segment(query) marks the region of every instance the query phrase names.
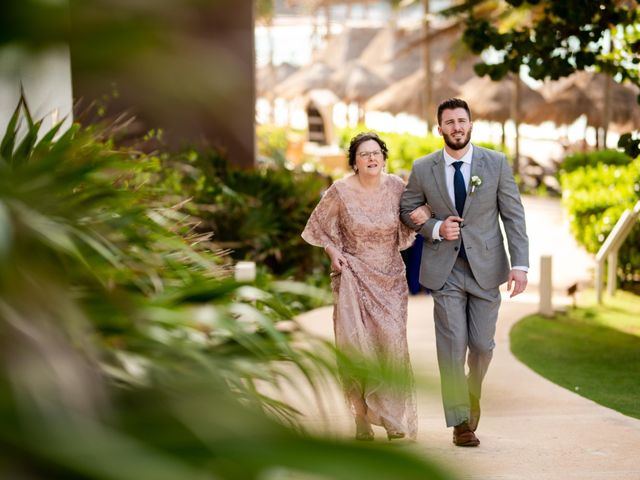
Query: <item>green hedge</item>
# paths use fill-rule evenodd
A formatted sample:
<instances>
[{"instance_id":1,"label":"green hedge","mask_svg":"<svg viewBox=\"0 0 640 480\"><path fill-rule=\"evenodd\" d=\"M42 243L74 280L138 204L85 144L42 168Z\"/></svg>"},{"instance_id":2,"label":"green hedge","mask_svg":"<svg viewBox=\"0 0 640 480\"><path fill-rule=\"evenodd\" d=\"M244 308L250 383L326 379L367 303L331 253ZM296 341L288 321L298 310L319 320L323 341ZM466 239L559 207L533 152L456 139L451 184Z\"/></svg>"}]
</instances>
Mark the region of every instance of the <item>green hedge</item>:
<instances>
[{"instance_id":1,"label":"green hedge","mask_svg":"<svg viewBox=\"0 0 640 480\"><path fill-rule=\"evenodd\" d=\"M386 143L390 153L388 163L389 172L397 174L410 171L414 160L442 148L444 144L440 136L431 135L421 136L403 133L397 133L376 131ZM285 128L266 125L262 125L257 127L258 154L263 159L270 159L279 166L285 165L288 140L287 136L288 132L304 136L304 132ZM339 146L346 154L351 138L360 132L373 131L362 125L357 127L341 129L338 135ZM477 145L507 153L505 147L486 142L473 142Z\"/></svg>"},{"instance_id":2,"label":"green hedge","mask_svg":"<svg viewBox=\"0 0 640 480\"><path fill-rule=\"evenodd\" d=\"M257 148L259 157L272 160L279 165L284 165L286 158L286 154L288 143L287 134L288 130L286 128L267 125L260 125L256 127Z\"/></svg>"},{"instance_id":3,"label":"green hedge","mask_svg":"<svg viewBox=\"0 0 640 480\"><path fill-rule=\"evenodd\" d=\"M622 152L614 150L604 150L600 151L585 153L576 153L565 157L561 165L561 171L568 173L585 166L595 167L599 165L628 165L632 160L629 156Z\"/></svg>"},{"instance_id":4,"label":"green hedge","mask_svg":"<svg viewBox=\"0 0 640 480\"><path fill-rule=\"evenodd\" d=\"M304 172L297 170L290 170L281 165L265 163L254 169L246 170L231 167L217 152L190 150L177 155L165 156L162 160L163 183L167 191L172 192L176 204L188 197L192 200L184 205L185 211L199 219L198 232L213 232L213 240L217 245L231 250L231 256L237 260L245 259L254 261L278 276L291 276L302 279L324 271L325 256L321 249L308 245L300 236L308 218L320 198L321 192L329 186L330 179L316 172Z\"/></svg>"},{"instance_id":5,"label":"green hedge","mask_svg":"<svg viewBox=\"0 0 640 480\"><path fill-rule=\"evenodd\" d=\"M579 167L572 171L561 173L560 178L563 195L563 204L570 215L571 229L577 241L591 253L596 253L626 208L631 209L640 198L640 157L625 165L594 164L594 159L584 160L588 166ZM619 261L619 278L624 282L640 274L640 228L636 226L620 250ZM593 158L601 158L600 153L593 154Z\"/></svg>"},{"instance_id":6,"label":"green hedge","mask_svg":"<svg viewBox=\"0 0 640 480\"><path fill-rule=\"evenodd\" d=\"M421 136L403 133L382 132L376 131L379 135L386 143L389 150L388 168L389 172L398 174L404 172L408 173L411 169L414 161L419 158L439 149L443 148L444 144L442 137L430 134L425 136ZM339 138L340 145L345 151L348 150L349 143L351 138L360 132L367 131L373 131L363 126L341 130ZM477 145L501 151L505 151L502 147L486 142L473 142Z\"/></svg>"}]
</instances>

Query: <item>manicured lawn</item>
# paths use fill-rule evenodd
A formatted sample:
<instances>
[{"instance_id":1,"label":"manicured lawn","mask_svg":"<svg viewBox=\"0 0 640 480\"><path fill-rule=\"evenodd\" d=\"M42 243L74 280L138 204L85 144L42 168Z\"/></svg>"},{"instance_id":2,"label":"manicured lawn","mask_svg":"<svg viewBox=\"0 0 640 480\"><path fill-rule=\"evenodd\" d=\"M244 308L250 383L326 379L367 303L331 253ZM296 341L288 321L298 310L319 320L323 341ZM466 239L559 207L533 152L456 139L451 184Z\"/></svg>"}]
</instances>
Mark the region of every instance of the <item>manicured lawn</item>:
<instances>
[{"instance_id":1,"label":"manicured lawn","mask_svg":"<svg viewBox=\"0 0 640 480\"><path fill-rule=\"evenodd\" d=\"M578 301L578 308L568 310L549 319L536 315L526 317L513 327L510 334L512 352L518 359L549 380L596 402L636 418L640 418L640 297L624 292L618 292L614 299L606 299L604 305L596 305L592 293L583 294Z\"/></svg>"}]
</instances>

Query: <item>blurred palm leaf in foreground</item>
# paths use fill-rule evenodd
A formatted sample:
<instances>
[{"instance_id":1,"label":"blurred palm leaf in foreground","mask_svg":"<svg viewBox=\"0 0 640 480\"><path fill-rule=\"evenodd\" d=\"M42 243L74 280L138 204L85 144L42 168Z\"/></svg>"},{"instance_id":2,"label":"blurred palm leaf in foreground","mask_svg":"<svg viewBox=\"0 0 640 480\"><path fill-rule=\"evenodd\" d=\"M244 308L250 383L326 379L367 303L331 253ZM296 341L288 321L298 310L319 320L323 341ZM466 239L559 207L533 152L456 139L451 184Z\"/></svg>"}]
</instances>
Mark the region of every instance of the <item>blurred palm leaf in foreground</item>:
<instances>
[{"instance_id":1,"label":"blurred palm leaf in foreground","mask_svg":"<svg viewBox=\"0 0 640 480\"><path fill-rule=\"evenodd\" d=\"M42 135L22 99L0 144L0 447L0 477L14 479L278 479L282 478L403 479L445 478L436 468L409 452L316 438L302 433L294 407L261 393L261 384L292 389L303 377L314 390L333 372L332 356L325 345L307 337L301 343L279 329L278 322L292 316L279 291L285 288L260 280L260 288L235 282L226 274L225 258L203 235L195 236L192 219L163 203L162 192L152 184L160 166L155 157L116 147L103 128L74 126L64 133L57 127Z\"/></svg>"}]
</instances>

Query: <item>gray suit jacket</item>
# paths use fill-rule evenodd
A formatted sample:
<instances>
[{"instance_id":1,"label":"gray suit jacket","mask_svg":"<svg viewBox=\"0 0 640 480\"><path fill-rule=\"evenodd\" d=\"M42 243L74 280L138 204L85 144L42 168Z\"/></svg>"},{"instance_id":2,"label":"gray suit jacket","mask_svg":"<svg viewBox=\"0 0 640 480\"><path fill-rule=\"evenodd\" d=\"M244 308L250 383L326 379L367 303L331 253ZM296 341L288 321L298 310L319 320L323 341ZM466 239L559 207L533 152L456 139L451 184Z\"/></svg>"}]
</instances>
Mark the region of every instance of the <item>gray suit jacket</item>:
<instances>
[{"instance_id":1,"label":"gray suit jacket","mask_svg":"<svg viewBox=\"0 0 640 480\"><path fill-rule=\"evenodd\" d=\"M510 268L499 223L499 217L504 226L512 265L529 267L528 240L523 206L511 169L504 154L474 145L471 166L471 176L479 176L483 183L472 192L468 188L463 215L465 221L461 233L470 267L479 285L483 288L495 288L507 280ZM432 232L436 222L451 216L459 216L449 196L445 178L445 162L442 149L415 161L408 183L401 199L400 211L402 222L420 232L425 239L420 270L420 283L429 289L438 290L443 286L454 265L460 245L460 239L453 241L433 241ZM435 215L419 229L409 218L409 213L426 202L430 205Z\"/></svg>"}]
</instances>

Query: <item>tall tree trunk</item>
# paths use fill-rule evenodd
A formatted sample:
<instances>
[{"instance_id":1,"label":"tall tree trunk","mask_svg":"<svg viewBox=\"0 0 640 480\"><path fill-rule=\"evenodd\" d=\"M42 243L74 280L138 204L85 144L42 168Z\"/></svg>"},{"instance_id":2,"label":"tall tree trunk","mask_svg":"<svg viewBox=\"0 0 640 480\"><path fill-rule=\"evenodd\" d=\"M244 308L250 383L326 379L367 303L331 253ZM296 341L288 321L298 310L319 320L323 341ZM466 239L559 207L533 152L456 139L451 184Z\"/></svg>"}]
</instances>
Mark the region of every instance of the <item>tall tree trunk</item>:
<instances>
[{"instance_id":1,"label":"tall tree trunk","mask_svg":"<svg viewBox=\"0 0 640 480\"><path fill-rule=\"evenodd\" d=\"M360 102L357 102L358 121L358 125L364 125L365 123L365 110L363 106Z\"/></svg>"},{"instance_id":2,"label":"tall tree trunk","mask_svg":"<svg viewBox=\"0 0 640 480\"><path fill-rule=\"evenodd\" d=\"M602 124L603 133L602 148L605 149L607 148L607 143L608 131L611 115L611 98L612 84L613 80L610 75L607 75L605 80L604 93L603 118L603 126Z\"/></svg>"},{"instance_id":3,"label":"tall tree trunk","mask_svg":"<svg viewBox=\"0 0 640 480\"><path fill-rule=\"evenodd\" d=\"M268 53L268 73L269 79L268 84L274 86L276 83L276 72L274 62L274 49L275 51L273 33L273 21L271 18L266 24L266 28L269 52ZM269 105L269 110L268 123L275 124L275 98L272 91L266 93Z\"/></svg>"},{"instance_id":4,"label":"tall tree trunk","mask_svg":"<svg viewBox=\"0 0 640 480\"><path fill-rule=\"evenodd\" d=\"M606 76L604 88L603 120L603 135L602 148L605 149L607 148L607 144L608 130L611 117L611 97L612 85L613 79L608 73ZM613 49L613 39L611 34L609 32L609 41L608 48L609 54Z\"/></svg>"},{"instance_id":5,"label":"tall tree trunk","mask_svg":"<svg viewBox=\"0 0 640 480\"><path fill-rule=\"evenodd\" d=\"M520 119L521 86L521 81L518 73L512 77L515 83L513 92L511 110L512 115L511 115L515 125L515 151L513 167L514 175L519 175L520 171L520 135L519 135Z\"/></svg>"},{"instance_id":6,"label":"tall tree trunk","mask_svg":"<svg viewBox=\"0 0 640 480\"><path fill-rule=\"evenodd\" d=\"M430 0L423 0L424 15L423 22L423 32L425 40L423 47L423 66L425 74L423 114L426 124L428 133L431 133L433 124L432 117L433 113L432 111L433 103L432 92L433 86L432 81L431 54L430 41L428 40L430 32Z\"/></svg>"},{"instance_id":7,"label":"tall tree trunk","mask_svg":"<svg viewBox=\"0 0 640 480\"><path fill-rule=\"evenodd\" d=\"M320 20L319 16L320 6L315 6L312 13L313 17L313 21L312 28L310 35L311 53L311 57L312 61L316 61L318 54L318 49L319 27Z\"/></svg>"},{"instance_id":8,"label":"tall tree trunk","mask_svg":"<svg viewBox=\"0 0 640 480\"><path fill-rule=\"evenodd\" d=\"M326 30L325 35L325 42L329 41L331 37L331 3L329 0L325 0L324 2L325 16L325 26Z\"/></svg>"},{"instance_id":9,"label":"tall tree trunk","mask_svg":"<svg viewBox=\"0 0 640 480\"><path fill-rule=\"evenodd\" d=\"M585 151L585 153L588 149L588 145L587 140L589 125L590 124L586 123L583 137L584 137L583 147L583 151ZM596 144L597 142L597 129L596 131Z\"/></svg>"}]
</instances>

